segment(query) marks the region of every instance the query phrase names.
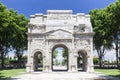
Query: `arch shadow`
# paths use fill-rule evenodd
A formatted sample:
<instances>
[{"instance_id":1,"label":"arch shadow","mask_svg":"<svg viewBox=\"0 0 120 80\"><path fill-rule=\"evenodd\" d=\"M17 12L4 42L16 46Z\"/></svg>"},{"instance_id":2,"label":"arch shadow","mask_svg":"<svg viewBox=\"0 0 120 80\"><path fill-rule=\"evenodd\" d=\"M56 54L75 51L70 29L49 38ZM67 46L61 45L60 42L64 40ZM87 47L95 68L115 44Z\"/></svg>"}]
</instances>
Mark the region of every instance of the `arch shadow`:
<instances>
[{"instance_id":1,"label":"arch shadow","mask_svg":"<svg viewBox=\"0 0 120 80\"><path fill-rule=\"evenodd\" d=\"M77 65L78 71L86 71L87 69L87 54L86 50L79 50L78 52Z\"/></svg>"},{"instance_id":2,"label":"arch shadow","mask_svg":"<svg viewBox=\"0 0 120 80\"><path fill-rule=\"evenodd\" d=\"M36 71L43 71L43 54L41 50L37 49L38 50L33 51L33 70Z\"/></svg>"}]
</instances>

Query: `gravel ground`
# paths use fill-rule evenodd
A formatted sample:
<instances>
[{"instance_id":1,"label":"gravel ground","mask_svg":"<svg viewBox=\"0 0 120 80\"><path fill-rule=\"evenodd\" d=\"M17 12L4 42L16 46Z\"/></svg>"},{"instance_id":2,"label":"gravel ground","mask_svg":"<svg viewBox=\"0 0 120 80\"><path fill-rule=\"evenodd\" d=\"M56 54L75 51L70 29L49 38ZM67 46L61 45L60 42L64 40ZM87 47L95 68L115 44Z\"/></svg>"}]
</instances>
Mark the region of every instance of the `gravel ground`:
<instances>
[{"instance_id":1,"label":"gravel ground","mask_svg":"<svg viewBox=\"0 0 120 80\"><path fill-rule=\"evenodd\" d=\"M93 73L79 72L35 72L31 73L25 73L19 76L9 79L7 80L120 80L120 79L115 78L103 75L99 73Z\"/></svg>"}]
</instances>

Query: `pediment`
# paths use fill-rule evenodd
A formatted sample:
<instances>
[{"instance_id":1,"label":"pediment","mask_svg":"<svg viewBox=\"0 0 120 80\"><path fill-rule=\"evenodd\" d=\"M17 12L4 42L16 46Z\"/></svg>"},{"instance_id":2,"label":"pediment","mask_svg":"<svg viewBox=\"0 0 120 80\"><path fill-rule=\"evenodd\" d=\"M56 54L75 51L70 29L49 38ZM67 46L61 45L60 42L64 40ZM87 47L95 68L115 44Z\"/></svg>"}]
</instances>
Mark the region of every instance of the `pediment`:
<instances>
[{"instance_id":1,"label":"pediment","mask_svg":"<svg viewBox=\"0 0 120 80\"><path fill-rule=\"evenodd\" d=\"M50 38L55 38L62 39L65 38L63 39L67 38L71 38L72 37L72 33L68 31L61 29L56 29L58 30L54 30L47 32L47 33Z\"/></svg>"},{"instance_id":2,"label":"pediment","mask_svg":"<svg viewBox=\"0 0 120 80\"><path fill-rule=\"evenodd\" d=\"M48 34L56 33L57 32L58 33L59 32L72 34L71 32L61 29L56 29L58 30L54 30L46 32Z\"/></svg>"}]
</instances>

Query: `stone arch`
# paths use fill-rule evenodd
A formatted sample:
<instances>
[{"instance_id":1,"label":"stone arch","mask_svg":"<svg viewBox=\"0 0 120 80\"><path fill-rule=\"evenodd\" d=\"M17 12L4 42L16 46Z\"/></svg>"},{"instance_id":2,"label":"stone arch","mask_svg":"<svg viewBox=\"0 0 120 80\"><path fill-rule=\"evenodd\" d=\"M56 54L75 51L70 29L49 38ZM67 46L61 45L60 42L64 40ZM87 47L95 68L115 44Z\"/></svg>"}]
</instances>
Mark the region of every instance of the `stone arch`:
<instances>
[{"instance_id":1,"label":"stone arch","mask_svg":"<svg viewBox=\"0 0 120 80\"><path fill-rule=\"evenodd\" d=\"M51 54L52 58L51 57L52 60L52 70L55 71L68 71L69 65L69 52L68 47L64 44L56 44L51 48L52 52L52 56ZM67 69L63 70L65 69L55 70L53 68L53 51L57 48L60 47L64 48L66 53L67 53Z\"/></svg>"},{"instance_id":2,"label":"stone arch","mask_svg":"<svg viewBox=\"0 0 120 80\"><path fill-rule=\"evenodd\" d=\"M50 53L52 51L53 47L59 45L63 45L67 47L70 52L71 47L70 47L69 43L61 42L56 42L58 43L54 42L52 44L51 43L49 47Z\"/></svg>"},{"instance_id":3,"label":"stone arch","mask_svg":"<svg viewBox=\"0 0 120 80\"><path fill-rule=\"evenodd\" d=\"M50 49L52 50L57 47L63 47L67 49L69 48L64 44L56 44Z\"/></svg>"},{"instance_id":4,"label":"stone arch","mask_svg":"<svg viewBox=\"0 0 120 80\"><path fill-rule=\"evenodd\" d=\"M33 71L42 71L43 69L43 51L39 49L37 49L32 52L33 64ZM41 62L41 60L42 60L42 61ZM39 70L39 68L40 68L40 69Z\"/></svg>"},{"instance_id":5,"label":"stone arch","mask_svg":"<svg viewBox=\"0 0 120 80\"><path fill-rule=\"evenodd\" d=\"M40 49L36 49L32 51L32 55L30 56L35 56L33 55L37 52L41 52L43 55L44 51Z\"/></svg>"},{"instance_id":6,"label":"stone arch","mask_svg":"<svg viewBox=\"0 0 120 80\"><path fill-rule=\"evenodd\" d=\"M88 55L86 50L85 49L81 49L79 50L78 51L78 58L81 57L81 61L82 61L81 65L82 71L87 71L87 67L88 61L87 63L88 59L87 61L88 57L86 56ZM77 62L78 64L78 59ZM79 67L79 64L78 65Z\"/></svg>"}]
</instances>

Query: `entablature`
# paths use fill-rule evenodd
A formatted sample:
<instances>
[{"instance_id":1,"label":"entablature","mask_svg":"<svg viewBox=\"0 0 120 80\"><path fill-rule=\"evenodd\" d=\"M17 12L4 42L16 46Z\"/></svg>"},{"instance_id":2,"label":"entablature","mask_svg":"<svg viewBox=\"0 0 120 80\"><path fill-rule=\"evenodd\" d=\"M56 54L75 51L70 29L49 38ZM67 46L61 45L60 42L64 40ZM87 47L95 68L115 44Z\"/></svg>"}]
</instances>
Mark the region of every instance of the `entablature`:
<instances>
[{"instance_id":1,"label":"entablature","mask_svg":"<svg viewBox=\"0 0 120 80\"><path fill-rule=\"evenodd\" d=\"M35 24L29 23L28 26L29 26L28 29L28 33L44 33L46 28L45 24Z\"/></svg>"}]
</instances>

